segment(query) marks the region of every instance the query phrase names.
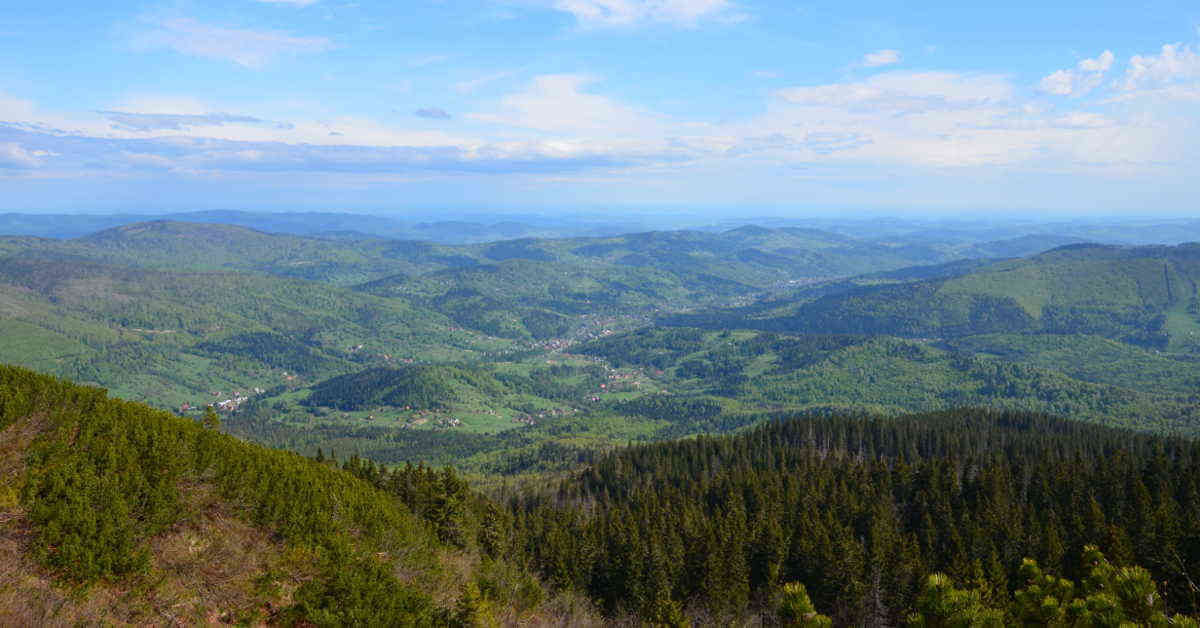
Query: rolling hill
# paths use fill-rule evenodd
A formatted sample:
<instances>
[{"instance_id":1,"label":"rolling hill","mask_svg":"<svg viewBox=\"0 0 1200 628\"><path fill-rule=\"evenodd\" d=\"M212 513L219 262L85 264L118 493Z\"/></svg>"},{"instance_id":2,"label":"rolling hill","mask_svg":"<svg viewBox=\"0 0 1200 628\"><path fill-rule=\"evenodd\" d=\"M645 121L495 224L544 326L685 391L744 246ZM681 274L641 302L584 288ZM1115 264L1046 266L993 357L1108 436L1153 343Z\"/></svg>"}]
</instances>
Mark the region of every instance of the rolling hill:
<instances>
[{"instance_id":1,"label":"rolling hill","mask_svg":"<svg viewBox=\"0 0 1200 628\"><path fill-rule=\"evenodd\" d=\"M492 545L498 537L482 523L486 504L451 473L412 468L383 472L354 458L341 465L251 445L219 433L213 419L202 424L138 404L108 398L102 390L77 386L21 369L0 365L0 558L0 624L35 625L72 623L129 624L475 625L502 622L597 623L588 610L555 603L535 578L497 555Z\"/></svg>"},{"instance_id":2,"label":"rolling hill","mask_svg":"<svg viewBox=\"0 0 1200 628\"><path fill-rule=\"evenodd\" d=\"M1200 347L1200 319L1197 314L1197 283L1200 279L1200 244L1187 244L1170 247L1127 247L1080 245L1064 247L1023 259L1000 261L946 277L915 281L893 281L872 285L844 283L815 298L799 297L793 304L781 299L742 314L736 311L714 314L720 325L742 325L766 329L828 333L886 334L909 337L952 338L981 334L1010 333L1093 334L1159 350L1192 351ZM705 321L703 316L675 318L680 323L695 324Z\"/></svg>"},{"instance_id":3,"label":"rolling hill","mask_svg":"<svg viewBox=\"0 0 1200 628\"><path fill-rule=\"evenodd\" d=\"M312 378L347 372L368 364L420 355L427 359L456 359L477 351L504 348L504 343L451 329L452 323L440 314L412 306L400 299L383 299L323 283L246 273L158 271L108 265L79 259L23 254L0 259L0 337L0 359L108 387L122 396L169 407L234 398L233 391L274 387L291 377ZM226 394L214 400L214 391Z\"/></svg>"},{"instance_id":4,"label":"rolling hill","mask_svg":"<svg viewBox=\"0 0 1200 628\"><path fill-rule=\"evenodd\" d=\"M118 226L67 241L14 236L0 238L0 318L0 358L109 387L123 395L171 407L199 402L198 393L270 389L288 373L325 377L354 370L353 365L403 358L437 361L483 353L549 348L646 323L654 315L691 308L752 301L757 294L819 279L898 267L945 256L938 251L881 245L812 229L743 227L722 232L654 232L602 238L525 239L457 246L378 239L321 238L267 233L240 226L154 220Z\"/></svg>"}]
</instances>

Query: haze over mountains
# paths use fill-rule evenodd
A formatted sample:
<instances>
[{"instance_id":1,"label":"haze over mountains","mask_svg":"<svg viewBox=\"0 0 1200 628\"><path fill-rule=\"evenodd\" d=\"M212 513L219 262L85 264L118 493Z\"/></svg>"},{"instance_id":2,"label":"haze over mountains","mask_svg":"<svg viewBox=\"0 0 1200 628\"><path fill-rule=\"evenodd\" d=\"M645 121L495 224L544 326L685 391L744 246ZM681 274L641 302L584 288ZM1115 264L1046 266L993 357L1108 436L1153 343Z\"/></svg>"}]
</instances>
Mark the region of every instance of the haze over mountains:
<instances>
[{"instance_id":1,"label":"haze over mountains","mask_svg":"<svg viewBox=\"0 0 1200 628\"><path fill-rule=\"evenodd\" d=\"M1140 217L1031 219L1026 217L999 219L961 215L950 216L862 217L849 212L841 216L816 215L803 218L760 216L733 217L720 211L703 217L689 212L672 213L572 212L551 214L428 212L413 212L402 218L381 214L325 212L263 212L232 210L208 210L187 212L99 214L0 213L0 234L58 238L76 238L114 227L141 222L166 221L236 225L272 233L310 236L406 239L455 244L533 237L548 238L604 236L659 230L723 231L749 224L770 228L791 227L814 228L858 239L949 245L1044 237L1127 244L1173 244L1200 239L1200 221L1190 218Z\"/></svg>"}]
</instances>

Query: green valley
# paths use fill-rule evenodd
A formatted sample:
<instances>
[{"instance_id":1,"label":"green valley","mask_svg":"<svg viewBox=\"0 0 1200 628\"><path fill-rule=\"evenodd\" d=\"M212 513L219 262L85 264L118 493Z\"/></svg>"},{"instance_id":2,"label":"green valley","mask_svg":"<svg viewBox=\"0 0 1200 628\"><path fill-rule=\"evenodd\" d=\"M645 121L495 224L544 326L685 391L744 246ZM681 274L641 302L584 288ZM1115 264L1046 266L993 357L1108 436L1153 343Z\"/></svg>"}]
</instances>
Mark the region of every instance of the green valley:
<instances>
[{"instance_id":1,"label":"green valley","mask_svg":"<svg viewBox=\"0 0 1200 628\"><path fill-rule=\"evenodd\" d=\"M278 235L225 225L154 222L128 225L72 240L5 239L10 252L0 265L0 359L105 387L115 394L197 417L211 404L227 415L227 427L242 436L312 455L318 450L358 453L380 462L427 461L485 473L560 469L620 444L739 429L783 412L822 413L837 411L895 414L976 406L1036 411L1159 433L1194 434L1197 429L1196 285L1200 264L1196 246L1120 247L1076 244L1014 260L947 259L947 250L883 244L811 229L743 227L719 233L679 231L596 238L528 239L465 245ZM1046 244L1045 239L1025 238L999 248Z\"/></svg>"}]
</instances>

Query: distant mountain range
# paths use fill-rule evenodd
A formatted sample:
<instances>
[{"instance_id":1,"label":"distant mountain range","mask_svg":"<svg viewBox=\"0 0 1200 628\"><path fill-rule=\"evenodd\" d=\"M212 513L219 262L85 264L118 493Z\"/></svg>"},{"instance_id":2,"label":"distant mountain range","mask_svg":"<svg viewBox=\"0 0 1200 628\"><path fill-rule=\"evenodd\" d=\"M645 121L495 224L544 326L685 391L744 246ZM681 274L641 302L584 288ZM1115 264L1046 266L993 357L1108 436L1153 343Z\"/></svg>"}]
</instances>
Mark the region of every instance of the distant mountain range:
<instances>
[{"instance_id":1,"label":"distant mountain range","mask_svg":"<svg viewBox=\"0 0 1200 628\"><path fill-rule=\"evenodd\" d=\"M506 213L448 213L370 214L335 212L250 212L233 209L149 214L54 214L0 213L0 235L19 235L52 238L75 238L122 225L162 220L242 226L270 233L357 239L372 237L426 241L442 244L465 244L523 238L559 238L613 236L637 232L687 230L719 233L750 224L768 228L807 228L893 246L913 245L950 248L1011 241L1027 250L1019 241L1034 238L1058 239L1059 245L1071 240L1124 244L1173 244L1200 240L1200 219L1153 217L1064 220L1002 219L928 216L852 218L830 217L730 217L656 213L586 212L558 214ZM998 249L995 256L1013 255Z\"/></svg>"}]
</instances>

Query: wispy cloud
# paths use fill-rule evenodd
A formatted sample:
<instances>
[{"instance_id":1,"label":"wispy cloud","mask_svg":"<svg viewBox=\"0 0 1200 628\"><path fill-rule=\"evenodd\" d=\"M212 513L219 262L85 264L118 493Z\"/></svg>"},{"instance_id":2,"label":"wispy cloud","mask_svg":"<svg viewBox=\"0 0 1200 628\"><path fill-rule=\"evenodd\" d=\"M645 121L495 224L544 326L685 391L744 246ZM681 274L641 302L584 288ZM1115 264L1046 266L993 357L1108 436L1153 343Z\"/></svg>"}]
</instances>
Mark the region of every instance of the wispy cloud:
<instances>
[{"instance_id":1,"label":"wispy cloud","mask_svg":"<svg viewBox=\"0 0 1200 628\"><path fill-rule=\"evenodd\" d=\"M0 143L0 169L28 169L37 167L42 164L39 157L48 154L44 151L31 151L24 148L19 144L11 142Z\"/></svg>"},{"instance_id":2,"label":"wispy cloud","mask_svg":"<svg viewBox=\"0 0 1200 628\"><path fill-rule=\"evenodd\" d=\"M459 82L454 85L454 90L460 94L466 95L474 93L483 87L491 83L513 76L516 73L512 71L500 71L477 77L477 78Z\"/></svg>"},{"instance_id":3,"label":"wispy cloud","mask_svg":"<svg viewBox=\"0 0 1200 628\"><path fill-rule=\"evenodd\" d=\"M582 25L594 27L615 27L648 24L666 24L683 27L692 27L704 20L730 15L734 5L728 0L553 0L551 7L570 14Z\"/></svg>"},{"instance_id":4,"label":"wispy cloud","mask_svg":"<svg viewBox=\"0 0 1200 628\"><path fill-rule=\"evenodd\" d=\"M860 63L865 67L878 67L896 64L903 60L900 51L892 49L884 49L878 51L866 54Z\"/></svg>"},{"instance_id":5,"label":"wispy cloud","mask_svg":"<svg viewBox=\"0 0 1200 628\"><path fill-rule=\"evenodd\" d=\"M290 124L273 122L250 116L222 113L200 114L171 114L147 113L104 110L96 112L104 116L118 128L134 131L183 130L200 126L219 126L230 124L268 125L280 129L292 128Z\"/></svg>"},{"instance_id":6,"label":"wispy cloud","mask_svg":"<svg viewBox=\"0 0 1200 628\"><path fill-rule=\"evenodd\" d=\"M417 109L414 113L416 116L428 119L441 120L449 120L453 116L441 108L431 107Z\"/></svg>"},{"instance_id":7,"label":"wispy cloud","mask_svg":"<svg viewBox=\"0 0 1200 628\"><path fill-rule=\"evenodd\" d=\"M946 72L891 72L873 76L863 81L788 88L779 91L778 96L790 103L800 105L838 107L908 113L939 109L953 109L1007 101L1013 97L1013 86L1006 78L996 75L968 75Z\"/></svg>"},{"instance_id":8,"label":"wispy cloud","mask_svg":"<svg viewBox=\"0 0 1200 628\"><path fill-rule=\"evenodd\" d=\"M580 146L567 150L560 144L533 142L490 143L473 146L411 146L317 145L173 137L166 138L123 139L51 134L0 123L0 168L27 169L43 165L42 156L56 155L60 166L75 172L171 171L179 173L296 172L400 174L423 173L444 174L467 173L569 173L600 168L626 167L647 159Z\"/></svg>"},{"instance_id":9,"label":"wispy cloud","mask_svg":"<svg viewBox=\"0 0 1200 628\"><path fill-rule=\"evenodd\" d=\"M256 0L257 2L271 4L281 4L302 7L310 6L317 3L320 0Z\"/></svg>"},{"instance_id":10,"label":"wispy cloud","mask_svg":"<svg viewBox=\"0 0 1200 628\"><path fill-rule=\"evenodd\" d=\"M277 31L241 29L210 25L186 18L177 18L157 21L150 30L135 38L134 43L136 47L147 49L169 49L179 53L202 58L232 62L246 68L260 68L281 57L326 51L332 47L332 42L325 37L299 37Z\"/></svg>"},{"instance_id":11,"label":"wispy cloud","mask_svg":"<svg viewBox=\"0 0 1200 628\"><path fill-rule=\"evenodd\" d=\"M437 54L433 54L409 59L408 64L411 67L423 67L431 65L443 63L451 59L451 55Z\"/></svg>"}]
</instances>

